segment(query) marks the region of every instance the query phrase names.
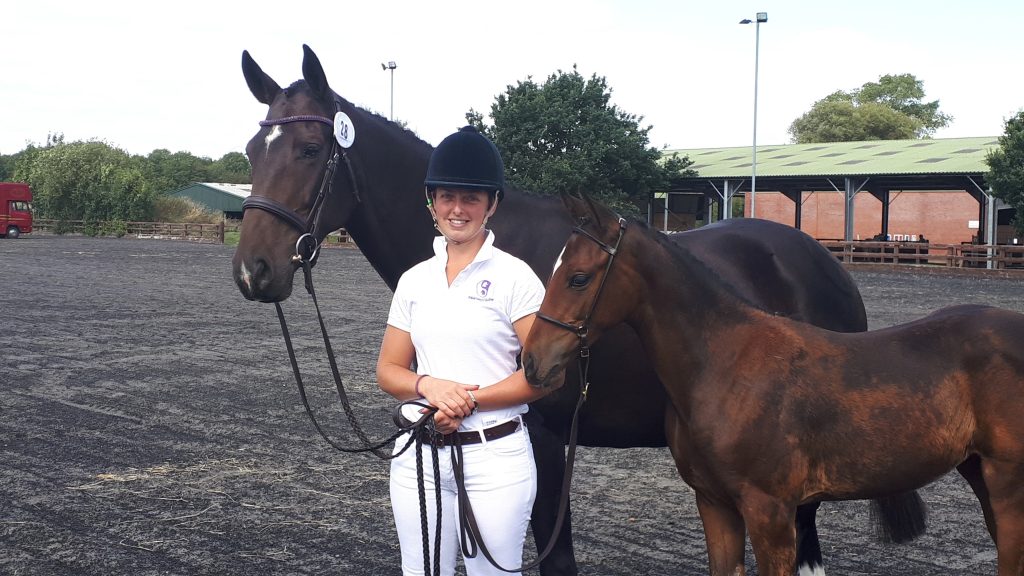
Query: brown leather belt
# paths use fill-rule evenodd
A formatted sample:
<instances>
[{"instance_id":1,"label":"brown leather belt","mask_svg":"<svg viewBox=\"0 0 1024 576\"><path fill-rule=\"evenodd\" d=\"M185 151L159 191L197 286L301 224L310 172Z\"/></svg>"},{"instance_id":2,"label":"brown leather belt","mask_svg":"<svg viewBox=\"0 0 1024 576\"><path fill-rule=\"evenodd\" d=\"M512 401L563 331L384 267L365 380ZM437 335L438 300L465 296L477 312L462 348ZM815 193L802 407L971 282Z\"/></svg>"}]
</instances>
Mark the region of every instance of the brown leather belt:
<instances>
[{"instance_id":1,"label":"brown leather belt","mask_svg":"<svg viewBox=\"0 0 1024 576\"><path fill-rule=\"evenodd\" d=\"M461 445L468 445L482 443L480 431L469 431L457 432L441 436L435 436L431 438L430 432L424 428L420 428L420 438L426 444L433 444L439 447L453 446L457 438ZM488 442L505 437L520 429L520 418L515 418L506 422L483 430L482 435Z\"/></svg>"}]
</instances>

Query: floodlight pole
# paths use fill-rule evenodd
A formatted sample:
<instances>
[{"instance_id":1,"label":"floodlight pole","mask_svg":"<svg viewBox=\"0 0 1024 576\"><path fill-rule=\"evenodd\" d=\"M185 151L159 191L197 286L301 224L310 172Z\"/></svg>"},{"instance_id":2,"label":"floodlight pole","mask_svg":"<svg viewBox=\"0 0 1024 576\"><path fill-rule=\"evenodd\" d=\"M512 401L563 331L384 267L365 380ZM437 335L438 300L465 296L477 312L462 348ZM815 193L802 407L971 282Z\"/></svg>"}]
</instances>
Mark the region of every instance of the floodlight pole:
<instances>
[{"instance_id":1,"label":"floodlight pole","mask_svg":"<svg viewBox=\"0 0 1024 576\"><path fill-rule=\"evenodd\" d=\"M750 216L755 218L755 206L757 159L757 119L759 56L759 27L762 22L767 22L767 12L759 12L756 14L755 33L755 67L754 90L753 131L752 156L752 173L751 182L750 205L751 209ZM740 21L741 24L748 24L753 22L747 18Z\"/></svg>"},{"instance_id":2,"label":"floodlight pole","mask_svg":"<svg viewBox=\"0 0 1024 576\"><path fill-rule=\"evenodd\" d=\"M397 67L396 62L394 61L390 61L386 64L382 63L381 65L383 70L390 70L391 74L390 108L390 120L393 121L394 119L393 108L394 110L394 71Z\"/></svg>"}]
</instances>

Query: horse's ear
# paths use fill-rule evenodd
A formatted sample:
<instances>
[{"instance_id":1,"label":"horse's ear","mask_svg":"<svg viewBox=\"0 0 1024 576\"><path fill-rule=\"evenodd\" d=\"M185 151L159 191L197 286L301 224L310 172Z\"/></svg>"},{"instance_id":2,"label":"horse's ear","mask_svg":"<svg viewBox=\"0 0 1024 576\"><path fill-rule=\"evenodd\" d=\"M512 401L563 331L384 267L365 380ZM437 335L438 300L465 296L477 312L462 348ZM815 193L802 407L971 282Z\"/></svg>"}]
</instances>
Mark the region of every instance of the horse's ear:
<instances>
[{"instance_id":1,"label":"horse's ear","mask_svg":"<svg viewBox=\"0 0 1024 576\"><path fill-rule=\"evenodd\" d=\"M582 196L579 197L569 193L563 192L559 194L562 202L574 222L582 223L587 219L590 212L590 208L585 200Z\"/></svg>"},{"instance_id":2,"label":"horse's ear","mask_svg":"<svg viewBox=\"0 0 1024 576\"><path fill-rule=\"evenodd\" d=\"M588 195L581 192L582 199L586 206L589 213L598 226L601 226L601 214L603 206L597 203Z\"/></svg>"},{"instance_id":3,"label":"horse's ear","mask_svg":"<svg viewBox=\"0 0 1024 576\"><path fill-rule=\"evenodd\" d=\"M269 106L281 90L280 86L262 70L248 52L244 50L242 57L242 70L248 86L251 92L258 101Z\"/></svg>"},{"instance_id":4,"label":"horse's ear","mask_svg":"<svg viewBox=\"0 0 1024 576\"><path fill-rule=\"evenodd\" d=\"M309 46L304 44L303 47L304 55L302 67L304 79L318 99L328 101L333 100L333 95L328 83L321 64L317 56Z\"/></svg>"}]
</instances>

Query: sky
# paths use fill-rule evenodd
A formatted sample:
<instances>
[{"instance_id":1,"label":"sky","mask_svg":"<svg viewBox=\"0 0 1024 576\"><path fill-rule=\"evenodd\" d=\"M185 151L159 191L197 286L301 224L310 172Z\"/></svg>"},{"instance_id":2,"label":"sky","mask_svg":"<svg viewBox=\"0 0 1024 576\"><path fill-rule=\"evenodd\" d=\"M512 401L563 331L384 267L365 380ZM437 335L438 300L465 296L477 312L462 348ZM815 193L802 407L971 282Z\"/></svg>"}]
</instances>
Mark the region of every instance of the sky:
<instances>
[{"instance_id":1,"label":"sky","mask_svg":"<svg viewBox=\"0 0 1024 576\"><path fill-rule=\"evenodd\" d=\"M749 147L754 139L755 59L757 63L757 144L789 143L788 126L819 99L837 90L850 90L886 74L911 73L924 83L926 101L937 100L954 121L934 135L940 138L1002 135L1005 120L1024 107L1024 75L1014 71L1024 60L1024 3L1019 0L978 0L969 3L902 0L843 2L791 0L520 0L516 2L481 0L250 1L245 2L181 0L173 2L33 0L5 2L0 47L0 154L14 154L30 143L43 144L50 133L62 133L66 141L101 140L136 155L163 148L216 159L230 152L242 152L267 110L249 92L240 68L243 49L282 87L301 77L302 44L307 44L318 54L332 88L354 104L384 115L400 121L433 145L462 125L470 108L488 114L496 96L528 77L539 83L561 70L604 77L612 91L612 103L650 127L650 144L658 148ZM758 26L738 22L767 11L768 21ZM393 72L381 69L390 60L398 65Z\"/></svg>"}]
</instances>

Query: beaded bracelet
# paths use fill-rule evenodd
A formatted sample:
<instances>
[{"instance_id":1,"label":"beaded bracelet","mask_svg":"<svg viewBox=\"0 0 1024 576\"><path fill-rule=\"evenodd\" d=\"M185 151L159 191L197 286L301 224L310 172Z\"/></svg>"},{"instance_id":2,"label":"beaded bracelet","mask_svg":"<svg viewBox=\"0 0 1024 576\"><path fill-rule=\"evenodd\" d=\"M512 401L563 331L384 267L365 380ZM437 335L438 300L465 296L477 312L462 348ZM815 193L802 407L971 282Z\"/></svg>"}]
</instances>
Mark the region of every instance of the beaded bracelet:
<instances>
[{"instance_id":1,"label":"beaded bracelet","mask_svg":"<svg viewBox=\"0 0 1024 576\"><path fill-rule=\"evenodd\" d=\"M427 374L422 374L416 379L415 384L415 394L420 397L423 397L421 393L419 388L421 380L422 380L428 376Z\"/></svg>"}]
</instances>

